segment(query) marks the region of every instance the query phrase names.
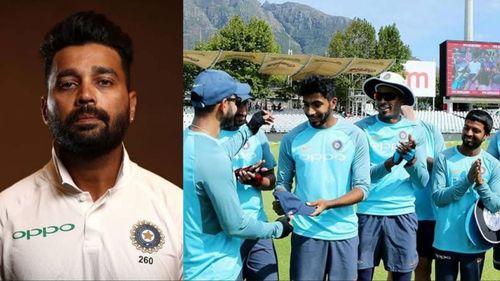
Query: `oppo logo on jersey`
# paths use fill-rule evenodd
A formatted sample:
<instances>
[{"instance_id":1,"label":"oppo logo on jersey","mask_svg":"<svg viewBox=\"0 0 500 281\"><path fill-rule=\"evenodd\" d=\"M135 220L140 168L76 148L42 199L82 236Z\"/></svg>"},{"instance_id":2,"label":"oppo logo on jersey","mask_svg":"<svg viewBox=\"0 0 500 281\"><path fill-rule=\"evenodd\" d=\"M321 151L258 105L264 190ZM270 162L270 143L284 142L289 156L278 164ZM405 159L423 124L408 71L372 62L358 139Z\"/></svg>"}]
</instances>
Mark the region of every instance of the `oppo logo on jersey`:
<instances>
[{"instance_id":1,"label":"oppo logo on jersey","mask_svg":"<svg viewBox=\"0 0 500 281\"><path fill-rule=\"evenodd\" d=\"M371 144L374 148L374 149L382 152L383 153L392 153L396 151L396 148L399 143L389 143L381 142L383 143L377 142L372 142Z\"/></svg>"},{"instance_id":2,"label":"oppo logo on jersey","mask_svg":"<svg viewBox=\"0 0 500 281\"><path fill-rule=\"evenodd\" d=\"M40 228L36 228L29 230L25 230L17 231L12 234L12 238L18 240L16 239L21 239L25 238L29 240L33 237L40 236L45 238L49 235L54 234L60 231L65 232L71 231L75 228L74 224L67 223L69 224L64 224L60 226L49 226Z\"/></svg>"},{"instance_id":3,"label":"oppo logo on jersey","mask_svg":"<svg viewBox=\"0 0 500 281\"><path fill-rule=\"evenodd\" d=\"M346 160L346 156L340 153L330 154L313 153L309 154L302 154L300 155L300 159L304 161L324 161L333 160L344 161Z\"/></svg>"}]
</instances>

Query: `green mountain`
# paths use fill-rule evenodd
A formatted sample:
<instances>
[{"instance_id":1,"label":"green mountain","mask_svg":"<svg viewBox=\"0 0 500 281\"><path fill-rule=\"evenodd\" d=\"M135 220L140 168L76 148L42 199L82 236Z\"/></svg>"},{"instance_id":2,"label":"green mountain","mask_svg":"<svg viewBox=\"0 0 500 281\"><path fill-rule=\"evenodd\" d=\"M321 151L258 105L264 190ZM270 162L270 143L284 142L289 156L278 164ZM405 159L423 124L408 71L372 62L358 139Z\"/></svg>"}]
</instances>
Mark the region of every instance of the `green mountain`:
<instances>
[{"instance_id":1,"label":"green mountain","mask_svg":"<svg viewBox=\"0 0 500 281\"><path fill-rule=\"evenodd\" d=\"M263 19L270 24L283 53L290 49L296 54L301 53L324 55L333 34L337 31L344 31L352 20L345 17L328 15L306 5L289 2L281 4L273 4L266 2L262 4L257 0L184 0L184 34L183 39L184 49L193 49L197 41L205 41L209 38L220 28L226 24L231 17L238 15L247 21L252 17Z\"/></svg>"}]
</instances>

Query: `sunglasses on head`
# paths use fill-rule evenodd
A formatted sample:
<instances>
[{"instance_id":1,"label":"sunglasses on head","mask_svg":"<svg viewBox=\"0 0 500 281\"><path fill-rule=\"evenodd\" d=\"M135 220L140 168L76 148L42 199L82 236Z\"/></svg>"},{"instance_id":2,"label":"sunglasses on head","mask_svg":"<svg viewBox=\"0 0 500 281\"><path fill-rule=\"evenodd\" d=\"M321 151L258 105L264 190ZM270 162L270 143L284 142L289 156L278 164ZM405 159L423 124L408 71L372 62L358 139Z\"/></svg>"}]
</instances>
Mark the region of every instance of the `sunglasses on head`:
<instances>
[{"instance_id":1,"label":"sunglasses on head","mask_svg":"<svg viewBox=\"0 0 500 281\"><path fill-rule=\"evenodd\" d=\"M395 99L399 96L400 96L400 93L392 92L376 92L374 95L374 99L378 101L382 100L383 99L386 101L391 101Z\"/></svg>"}]
</instances>

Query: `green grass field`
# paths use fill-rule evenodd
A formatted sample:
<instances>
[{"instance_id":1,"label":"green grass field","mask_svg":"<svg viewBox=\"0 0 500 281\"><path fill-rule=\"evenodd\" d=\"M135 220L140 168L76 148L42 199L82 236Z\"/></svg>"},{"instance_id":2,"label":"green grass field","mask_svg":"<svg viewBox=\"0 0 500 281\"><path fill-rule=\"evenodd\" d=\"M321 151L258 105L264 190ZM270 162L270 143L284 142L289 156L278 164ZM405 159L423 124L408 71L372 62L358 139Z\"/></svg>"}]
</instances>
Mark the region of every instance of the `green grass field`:
<instances>
[{"instance_id":1,"label":"green grass field","mask_svg":"<svg viewBox=\"0 0 500 281\"><path fill-rule=\"evenodd\" d=\"M278 257L279 269L279 275L281 280L289 280L290 245L290 239L288 236L286 239L274 240L275 245ZM487 252L484 267L483 276L482 280L500 280L500 271L494 270L492 262L492 252L491 250ZM274 199L270 192L264 192L265 209L270 221L276 220L277 216L272 209L272 205L271 203ZM383 263L375 270L374 280L386 280L387 276L387 272L383 268ZM279 143L271 143L271 148L276 160L278 157ZM458 144L462 141L450 141L446 143L447 148ZM487 146L486 142L481 146L485 149Z\"/></svg>"}]
</instances>

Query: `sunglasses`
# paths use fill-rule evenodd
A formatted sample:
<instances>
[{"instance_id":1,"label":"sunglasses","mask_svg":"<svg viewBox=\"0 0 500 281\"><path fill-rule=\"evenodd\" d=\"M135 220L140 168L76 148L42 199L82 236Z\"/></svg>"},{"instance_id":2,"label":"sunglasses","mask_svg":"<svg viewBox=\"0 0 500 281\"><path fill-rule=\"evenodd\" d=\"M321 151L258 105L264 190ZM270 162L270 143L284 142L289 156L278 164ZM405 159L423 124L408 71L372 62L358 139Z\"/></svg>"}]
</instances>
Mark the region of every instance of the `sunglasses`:
<instances>
[{"instance_id":1,"label":"sunglasses","mask_svg":"<svg viewBox=\"0 0 500 281\"><path fill-rule=\"evenodd\" d=\"M236 106L237 105L241 104L242 100L240 97L233 96L233 97L226 98L227 101L231 102L235 102Z\"/></svg>"},{"instance_id":2,"label":"sunglasses","mask_svg":"<svg viewBox=\"0 0 500 281\"><path fill-rule=\"evenodd\" d=\"M386 101L391 101L395 99L400 96L400 93L392 92L376 92L374 95L374 99L378 101L382 100L383 99Z\"/></svg>"}]
</instances>

